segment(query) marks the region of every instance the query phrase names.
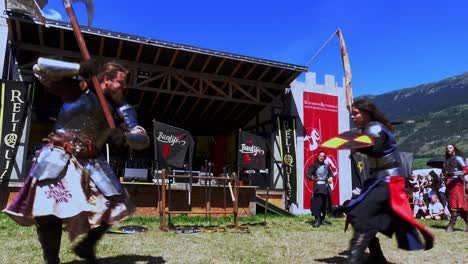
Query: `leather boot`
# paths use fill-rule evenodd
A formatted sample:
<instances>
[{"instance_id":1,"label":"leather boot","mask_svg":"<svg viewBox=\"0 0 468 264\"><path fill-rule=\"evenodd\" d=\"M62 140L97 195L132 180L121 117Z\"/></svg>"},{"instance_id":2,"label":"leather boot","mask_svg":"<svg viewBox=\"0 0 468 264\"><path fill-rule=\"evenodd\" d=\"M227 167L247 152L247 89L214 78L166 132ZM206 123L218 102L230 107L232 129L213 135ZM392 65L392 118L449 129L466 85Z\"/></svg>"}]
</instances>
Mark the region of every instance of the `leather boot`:
<instances>
[{"instance_id":1,"label":"leather boot","mask_svg":"<svg viewBox=\"0 0 468 264\"><path fill-rule=\"evenodd\" d=\"M375 236L375 233L367 233L359 232L355 231L351 240L350 254L349 259L349 263L354 264L361 264L362 262L363 254L370 242Z\"/></svg>"},{"instance_id":2,"label":"leather boot","mask_svg":"<svg viewBox=\"0 0 468 264\"><path fill-rule=\"evenodd\" d=\"M460 214L461 216L464 221L466 226L465 227L465 232L468 232L468 211L462 210L461 209Z\"/></svg>"},{"instance_id":3,"label":"leather boot","mask_svg":"<svg viewBox=\"0 0 468 264\"><path fill-rule=\"evenodd\" d=\"M370 259L369 263L387 264L387 261L381 249L380 242L379 244L379 240L375 235L371 240L368 246L370 255Z\"/></svg>"},{"instance_id":4,"label":"leather boot","mask_svg":"<svg viewBox=\"0 0 468 264\"><path fill-rule=\"evenodd\" d=\"M60 247L62 232L62 223L59 221L48 221L47 219L39 220L36 219L36 230L38 237L38 239L42 247L44 263L49 264L56 264L60 263L59 255Z\"/></svg>"},{"instance_id":5,"label":"leather boot","mask_svg":"<svg viewBox=\"0 0 468 264\"><path fill-rule=\"evenodd\" d=\"M454 227L458 216L458 212L456 211L451 211L451 215L449 221L449 223L446 229L446 232L454 232Z\"/></svg>"},{"instance_id":6,"label":"leather boot","mask_svg":"<svg viewBox=\"0 0 468 264\"><path fill-rule=\"evenodd\" d=\"M313 227L317 228L320 227L321 223L321 221L320 216L316 217L318 216L315 216L315 220L313 224Z\"/></svg>"},{"instance_id":7,"label":"leather boot","mask_svg":"<svg viewBox=\"0 0 468 264\"><path fill-rule=\"evenodd\" d=\"M89 231L85 238L76 245L73 249L74 253L81 258L86 259L87 263L92 264L97 263L97 259L95 253L95 247L97 243L102 237L108 229L110 225L104 224L100 226Z\"/></svg>"}]
</instances>

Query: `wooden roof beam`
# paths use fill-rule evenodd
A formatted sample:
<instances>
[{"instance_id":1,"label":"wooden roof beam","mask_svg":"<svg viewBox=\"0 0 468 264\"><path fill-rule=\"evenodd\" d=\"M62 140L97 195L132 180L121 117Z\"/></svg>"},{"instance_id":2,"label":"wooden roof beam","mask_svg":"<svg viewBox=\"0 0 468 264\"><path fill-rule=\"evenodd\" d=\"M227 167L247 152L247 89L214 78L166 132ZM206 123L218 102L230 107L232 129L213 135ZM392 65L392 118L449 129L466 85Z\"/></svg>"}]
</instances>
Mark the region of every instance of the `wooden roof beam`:
<instances>
[{"instance_id":1,"label":"wooden roof beam","mask_svg":"<svg viewBox=\"0 0 468 264\"><path fill-rule=\"evenodd\" d=\"M220 103L216 109L217 110L214 110L212 117L211 116L210 121L214 120L217 115L222 108L223 108L226 103L226 101L224 101Z\"/></svg>"},{"instance_id":2,"label":"wooden roof beam","mask_svg":"<svg viewBox=\"0 0 468 264\"><path fill-rule=\"evenodd\" d=\"M175 52L174 52L170 62L169 67L172 67L176 59L179 52L179 50L175 50Z\"/></svg>"},{"instance_id":3,"label":"wooden roof beam","mask_svg":"<svg viewBox=\"0 0 468 264\"><path fill-rule=\"evenodd\" d=\"M194 61L197 56L197 53L193 53L190 59L185 68L187 70L191 67Z\"/></svg>"},{"instance_id":4,"label":"wooden roof beam","mask_svg":"<svg viewBox=\"0 0 468 264\"><path fill-rule=\"evenodd\" d=\"M223 90L219 88L215 85L211 82L213 81L208 80L204 81L208 84L207 85L216 91L218 95L222 95L227 97L228 96Z\"/></svg>"},{"instance_id":5,"label":"wooden roof beam","mask_svg":"<svg viewBox=\"0 0 468 264\"><path fill-rule=\"evenodd\" d=\"M272 68L268 66L257 79L257 80L261 80L271 69Z\"/></svg>"},{"instance_id":6,"label":"wooden roof beam","mask_svg":"<svg viewBox=\"0 0 468 264\"><path fill-rule=\"evenodd\" d=\"M44 46L44 41L43 30L43 26L38 24L37 26L38 28L38 34L39 42L40 46Z\"/></svg>"},{"instance_id":7,"label":"wooden roof beam","mask_svg":"<svg viewBox=\"0 0 468 264\"><path fill-rule=\"evenodd\" d=\"M15 22L17 41L20 41L21 43L22 39L22 34L21 25L19 20L15 20Z\"/></svg>"},{"instance_id":8,"label":"wooden roof beam","mask_svg":"<svg viewBox=\"0 0 468 264\"><path fill-rule=\"evenodd\" d=\"M199 97L192 106L190 110L189 109L188 113L192 113L201 100L201 98ZM190 115L187 115L184 120L184 122L188 120L190 117Z\"/></svg>"},{"instance_id":9,"label":"wooden roof beam","mask_svg":"<svg viewBox=\"0 0 468 264\"><path fill-rule=\"evenodd\" d=\"M257 88L262 92L271 98L273 99L271 100L275 100L276 98L273 94L268 91L268 89L263 88L265 87L258 86Z\"/></svg>"},{"instance_id":10,"label":"wooden roof beam","mask_svg":"<svg viewBox=\"0 0 468 264\"><path fill-rule=\"evenodd\" d=\"M12 42L14 41L14 37L12 24L12 20L8 19L6 19L8 28L8 40Z\"/></svg>"},{"instance_id":11,"label":"wooden roof beam","mask_svg":"<svg viewBox=\"0 0 468 264\"><path fill-rule=\"evenodd\" d=\"M295 78L296 79L299 75L298 73L297 75L293 75L288 79L286 83L291 84ZM289 85L288 86L289 88Z\"/></svg>"},{"instance_id":12,"label":"wooden roof beam","mask_svg":"<svg viewBox=\"0 0 468 264\"><path fill-rule=\"evenodd\" d=\"M151 105L150 111L153 112L153 109L156 104L156 102L158 98L160 93L158 92L160 91L156 91L157 93ZM164 87L165 82L168 78L168 75L170 74L166 74L163 78L162 82L161 80L160 88L162 89L163 85Z\"/></svg>"},{"instance_id":13,"label":"wooden roof beam","mask_svg":"<svg viewBox=\"0 0 468 264\"><path fill-rule=\"evenodd\" d=\"M194 59L195 59L197 54L195 52L191 57L185 68L186 70L190 68L193 63ZM181 84L181 82L178 82L177 85L174 90L178 90ZM194 87L195 85L195 83L194 83L190 86Z\"/></svg>"},{"instance_id":14,"label":"wooden roof beam","mask_svg":"<svg viewBox=\"0 0 468 264\"><path fill-rule=\"evenodd\" d=\"M128 66L137 67L142 70L153 71L161 71L172 72L181 75L196 78L200 78L209 79L217 81L230 81L235 82L242 85L255 86L259 85L269 89L279 90L283 91L286 85L269 83L270 82L266 82L251 80L246 80L242 78L231 78L227 76L223 76L207 73L191 71L163 66L141 63L137 63L132 61L124 60L119 60L121 64ZM21 49L56 55L59 54L72 58L81 59L81 54L78 52L61 50L57 48L41 47L37 45L15 42L14 46Z\"/></svg>"},{"instance_id":15,"label":"wooden roof beam","mask_svg":"<svg viewBox=\"0 0 468 264\"><path fill-rule=\"evenodd\" d=\"M117 51L116 57L119 58L120 58L123 46L123 41L121 40L119 40Z\"/></svg>"},{"instance_id":16,"label":"wooden roof beam","mask_svg":"<svg viewBox=\"0 0 468 264\"><path fill-rule=\"evenodd\" d=\"M140 44L138 48L135 60L137 62L139 62L142 51L144 46L142 45L144 44Z\"/></svg>"},{"instance_id":17,"label":"wooden roof beam","mask_svg":"<svg viewBox=\"0 0 468 264\"><path fill-rule=\"evenodd\" d=\"M136 85L142 86L156 80L161 78L167 75L167 72L164 72L159 74L155 76L154 76L142 81Z\"/></svg>"},{"instance_id":18,"label":"wooden roof beam","mask_svg":"<svg viewBox=\"0 0 468 264\"><path fill-rule=\"evenodd\" d=\"M256 69L257 65L258 64L254 64L245 75L243 78L246 79L250 76L252 72Z\"/></svg>"},{"instance_id":19,"label":"wooden roof beam","mask_svg":"<svg viewBox=\"0 0 468 264\"><path fill-rule=\"evenodd\" d=\"M99 51L99 56L102 57L103 55L104 50L105 38L103 37L100 38Z\"/></svg>"},{"instance_id":20,"label":"wooden roof beam","mask_svg":"<svg viewBox=\"0 0 468 264\"><path fill-rule=\"evenodd\" d=\"M60 37L60 44L59 42L60 49L64 49L65 42L64 38L65 38L64 34L65 35L64 29L60 29L60 34L59 39Z\"/></svg>"},{"instance_id":21,"label":"wooden roof beam","mask_svg":"<svg viewBox=\"0 0 468 264\"><path fill-rule=\"evenodd\" d=\"M212 56L209 56L207 60L205 62L200 71L200 72L204 72L212 58Z\"/></svg>"},{"instance_id":22,"label":"wooden roof beam","mask_svg":"<svg viewBox=\"0 0 468 264\"><path fill-rule=\"evenodd\" d=\"M142 103L146 93L145 91L141 91L140 96L138 102L138 106L142 105Z\"/></svg>"},{"instance_id":23,"label":"wooden roof beam","mask_svg":"<svg viewBox=\"0 0 468 264\"><path fill-rule=\"evenodd\" d=\"M231 120L231 115L236 112L237 108L241 105L239 104L235 105L234 105L228 113L224 115L225 120ZM246 107L244 104L243 107Z\"/></svg>"},{"instance_id":24,"label":"wooden roof beam","mask_svg":"<svg viewBox=\"0 0 468 264\"><path fill-rule=\"evenodd\" d=\"M281 69L273 78L271 81L271 82L275 82L281 75L285 70L286 69Z\"/></svg>"},{"instance_id":25,"label":"wooden roof beam","mask_svg":"<svg viewBox=\"0 0 468 264\"><path fill-rule=\"evenodd\" d=\"M165 102L165 107L162 113L161 113L162 115L166 115L167 111L168 111L173 100L175 95L173 94L172 93L168 101Z\"/></svg>"},{"instance_id":26,"label":"wooden roof beam","mask_svg":"<svg viewBox=\"0 0 468 264\"><path fill-rule=\"evenodd\" d=\"M176 119L177 119L177 116L186 102L189 97L187 96L185 96L182 101L177 108L173 115L173 118Z\"/></svg>"},{"instance_id":27,"label":"wooden roof beam","mask_svg":"<svg viewBox=\"0 0 468 264\"><path fill-rule=\"evenodd\" d=\"M214 73L214 74L218 74L224 64L226 60L226 58L223 58L216 69Z\"/></svg>"},{"instance_id":28,"label":"wooden roof beam","mask_svg":"<svg viewBox=\"0 0 468 264\"><path fill-rule=\"evenodd\" d=\"M158 61L160 56L161 50L163 48L158 48L153 59L152 65L153 64L157 64Z\"/></svg>"},{"instance_id":29,"label":"wooden roof beam","mask_svg":"<svg viewBox=\"0 0 468 264\"><path fill-rule=\"evenodd\" d=\"M247 106L245 107L238 112L237 111L237 116L233 118L236 121L240 119L245 113L246 112L249 110L250 110L251 107L249 106Z\"/></svg>"},{"instance_id":30,"label":"wooden roof beam","mask_svg":"<svg viewBox=\"0 0 468 264\"><path fill-rule=\"evenodd\" d=\"M206 106L202 112L201 112L199 116L201 117L205 116L204 115L208 110L214 102L214 100L211 100Z\"/></svg>"},{"instance_id":31,"label":"wooden roof beam","mask_svg":"<svg viewBox=\"0 0 468 264\"><path fill-rule=\"evenodd\" d=\"M175 74L173 75L172 75L177 81L186 87L190 90L197 94L199 93L199 91L191 85L185 81L180 77Z\"/></svg>"},{"instance_id":32,"label":"wooden roof beam","mask_svg":"<svg viewBox=\"0 0 468 264\"><path fill-rule=\"evenodd\" d=\"M160 94L159 92L156 92L156 95L154 97L150 107L150 112L153 113L153 109L156 104L157 101Z\"/></svg>"},{"instance_id":33,"label":"wooden roof beam","mask_svg":"<svg viewBox=\"0 0 468 264\"><path fill-rule=\"evenodd\" d=\"M257 102L259 101L253 96L252 95L252 94L243 89L239 84L232 82L232 85L239 91L247 97L251 99L252 101Z\"/></svg>"},{"instance_id":34,"label":"wooden roof beam","mask_svg":"<svg viewBox=\"0 0 468 264\"><path fill-rule=\"evenodd\" d=\"M220 101L225 101L238 103L251 104L267 106L271 104L271 103L262 102L258 102L250 100L235 98L229 98L218 96L200 94L186 93L188 92L170 90L152 87L139 87L135 89L138 90L142 90L152 92L156 92L168 94L173 94L182 96L186 96L199 98L204 99L212 99Z\"/></svg>"},{"instance_id":35,"label":"wooden roof beam","mask_svg":"<svg viewBox=\"0 0 468 264\"><path fill-rule=\"evenodd\" d=\"M232 78L237 72L240 68L243 63L244 62L240 62L240 64L239 62L229 76L230 77ZM222 88L221 86L221 90L225 90L224 89L229 83L227 80L225 83L224 81ZM233 89L229 90L232 91L232 90ZM232 97L232 92L231 95Z\"/></svg>"}]
</instances>

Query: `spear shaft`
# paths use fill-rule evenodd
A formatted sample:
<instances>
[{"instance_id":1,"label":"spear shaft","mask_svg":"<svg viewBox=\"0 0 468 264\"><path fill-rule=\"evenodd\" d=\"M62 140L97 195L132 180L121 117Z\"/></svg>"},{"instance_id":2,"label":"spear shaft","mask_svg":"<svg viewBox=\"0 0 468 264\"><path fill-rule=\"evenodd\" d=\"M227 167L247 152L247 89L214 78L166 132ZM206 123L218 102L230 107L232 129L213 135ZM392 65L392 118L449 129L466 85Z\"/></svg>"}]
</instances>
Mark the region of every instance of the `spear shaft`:
<instances>
[{"instance_id":1,"label":"spear shaft","mask_svg":"<svg viewBox=\"0 0 468 264\"><path fill-rule=\"evenodd\" d=\"M82 55L85 61L90 59L90 55L85 42L78 23L73 9L71 4L68 0L64 0L63 3L73 29L74 34ZM94 86L102 108L105 114L106 119L108 124L110 128L115 128L115 123L110 112L106 101L98 80L96 76L92 76L91 79Z\"/></svg>"}]
</instances>

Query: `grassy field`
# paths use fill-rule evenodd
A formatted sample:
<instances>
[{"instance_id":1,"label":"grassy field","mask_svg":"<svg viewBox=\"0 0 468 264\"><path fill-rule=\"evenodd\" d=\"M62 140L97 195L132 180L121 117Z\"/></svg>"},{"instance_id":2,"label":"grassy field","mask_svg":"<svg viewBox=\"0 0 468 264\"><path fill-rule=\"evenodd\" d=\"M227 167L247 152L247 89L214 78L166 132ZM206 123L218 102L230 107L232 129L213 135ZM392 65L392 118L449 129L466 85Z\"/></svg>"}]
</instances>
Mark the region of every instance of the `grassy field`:
<instances>
[{"instance_id":1,"label":"grassy field","mask_svg":"<svg viewBox=\"0 0 468 264\"><path fill-rule=\"evenodd\" d=\"M346 263L345 252L352 232L343 233L344 219L329 219L332 225L313 228L310 224L310 216L286 217L267 216L267 226L263 226L263 215L250 218L241 218L241 228L237 229L228 227L233 221L229 219L213 220L212 224L217 228L194 228L201 225L208 226L208 220L201 218L188 219L183 217L171 219L179 231L162 232L158 229L159 223L157 218L132 217L120 225L142 225L148 228L147 232L135 234L107 234L98 246L97 250L100 263L296 263ZM465 227L463 221L459 220L456 225L457 231L449 234L444 231L447 221L432 221L420 220L435 234L435 247L429 251L408 252L397 249L395 240L379 235L383 250L390 263L467 263L468 255L468 233L460 231ZM36 239L35 227L19 227L4 214L0 214L0 239L2 243L0 250L0 263L42 263L41 249ZM85 263L72 253L71 244L64 232L60 256L63 263Z\"/></svg>"}]
</instances>

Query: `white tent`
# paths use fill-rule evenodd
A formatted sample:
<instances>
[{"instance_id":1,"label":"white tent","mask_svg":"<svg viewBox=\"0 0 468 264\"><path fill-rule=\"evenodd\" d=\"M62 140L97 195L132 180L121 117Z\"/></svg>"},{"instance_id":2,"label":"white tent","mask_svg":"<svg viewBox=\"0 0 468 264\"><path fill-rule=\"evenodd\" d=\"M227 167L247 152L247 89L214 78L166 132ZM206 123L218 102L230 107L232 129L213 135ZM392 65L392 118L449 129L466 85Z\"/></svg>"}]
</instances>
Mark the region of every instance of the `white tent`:
<instances>
[{"instance_id":1,"label":"white tent","mask_svg":"<svg viewBox=\"0 0 468 264\"><path fill-rule=\"evenodd\" d=\"M437 175L441 175L439 174L443 171L441 169L435 168L428 168L430 169L425 169L413 170L412 174L417 176L419 175L424 176L428 176L430 172L430 171L434 171Z\"/></svg>"}]
</instances>

